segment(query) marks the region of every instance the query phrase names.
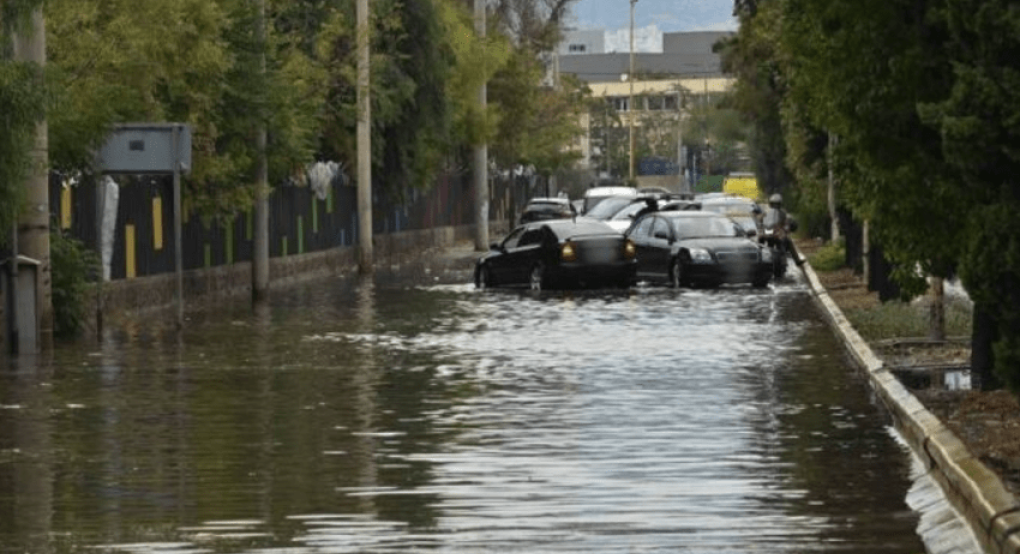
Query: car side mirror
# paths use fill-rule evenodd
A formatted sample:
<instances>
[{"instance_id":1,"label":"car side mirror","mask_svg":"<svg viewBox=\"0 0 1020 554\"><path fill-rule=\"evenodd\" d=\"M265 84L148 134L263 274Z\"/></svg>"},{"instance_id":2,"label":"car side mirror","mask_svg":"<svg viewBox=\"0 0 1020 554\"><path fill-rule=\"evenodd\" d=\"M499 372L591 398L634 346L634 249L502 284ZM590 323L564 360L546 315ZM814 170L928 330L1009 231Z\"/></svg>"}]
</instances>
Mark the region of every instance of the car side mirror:
<instances>
[{"instance_id":1,"label":"car side mirror","mask_svg":"<svg viewBox=\"0 0 1020 554\"><path fill-rule=\"evenodd\" d=\"M501 244L498 242L492 242L490 245L490 250L501 251L502 249Z\"/></svg>"}]
</instances>

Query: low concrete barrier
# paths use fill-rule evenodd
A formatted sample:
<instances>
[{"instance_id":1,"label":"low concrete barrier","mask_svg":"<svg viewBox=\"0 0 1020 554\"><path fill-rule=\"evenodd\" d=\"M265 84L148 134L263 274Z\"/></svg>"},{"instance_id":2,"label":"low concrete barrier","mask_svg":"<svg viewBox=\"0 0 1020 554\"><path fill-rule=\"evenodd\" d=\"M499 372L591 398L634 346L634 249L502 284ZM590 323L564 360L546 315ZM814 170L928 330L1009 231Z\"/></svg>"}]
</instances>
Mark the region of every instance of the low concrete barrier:
<instances>
[{"instance_id":1,"label":"low concrete barrier","mask_svg":"<svg viewBox=\"0 0 1020 554\"><path fill-rule=\"evenodd\" d=\"M112 315L154 309L165 309L173 306L176 287L175 274L166 274L105 282L101 287L103 314ZM391 233L374 236L373 255L375 263L399 264L419 257L429 250L451 246L458 241L472 240L474 227L470 225ZM328 250L270 259L270 286L283 286L304 280L357 271L357 249L353 247L341 247ZM190 303L243 294L251 294L251 262L240 262L235 264L186 271L183 275L184 302ZM88 314L96 315L96 288L90 294Z\"/></svg>"},{"instance_id":2,"label":"low concrete barrier","mask_svg":"<svg viewBox=\"0 0 1020 554\"><path fill-rule=\"evenodd\" d=\"M896 428L902 435L916 455L924 462L954 508L965 518L985 552L996 554L1020 554L1020 501L1005 486L1001 479L984 464L970 453L964 443L885 368L883 362L850 324L838 306L830 297L808 262L802 266L815 297L833 328L856 363L868 375L870 384L889 412Z\"/></svg>"}]
</instances>

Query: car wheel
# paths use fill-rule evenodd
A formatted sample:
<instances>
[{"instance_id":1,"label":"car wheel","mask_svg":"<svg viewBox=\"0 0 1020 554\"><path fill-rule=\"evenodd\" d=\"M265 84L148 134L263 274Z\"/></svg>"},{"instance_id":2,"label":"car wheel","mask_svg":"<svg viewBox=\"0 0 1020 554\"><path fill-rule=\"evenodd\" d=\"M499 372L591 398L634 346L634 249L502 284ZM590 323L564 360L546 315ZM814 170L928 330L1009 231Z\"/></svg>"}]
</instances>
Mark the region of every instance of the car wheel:
<instances>
[{"instance_id":1,"label":"car wheel","mask_svg":"<svg viewBox=\"0 0 1020 554\"><path fill-rule=\"evenodd\" d=\"M476 288L483 289L492 288L494 285L494 281L492 277L491 270L488 265L482 265L478 270L476 274Z\"/></svg>"},{"instance_id":2,"label":"car wheel","mask_svg":"<svg viewBox=\"0 0 1020 554\"><path fill-rule=\"evenodd\" d=\"M683 284L683 265L679 257L674 258L670 272L670 284L672 288L680 288Z\"/></svg>"},{"instance_id":3,"label":"car wheel","mask_svg":"<svg viewBox=\"0 0 1020 554\"><path fill-rule=\"evenodd\" d=\"M541 291L544 286L545 272L543 264L538 263L533 266L530 274L529 285L530 289L534 291Z\"/></svg>"}]
</instances>

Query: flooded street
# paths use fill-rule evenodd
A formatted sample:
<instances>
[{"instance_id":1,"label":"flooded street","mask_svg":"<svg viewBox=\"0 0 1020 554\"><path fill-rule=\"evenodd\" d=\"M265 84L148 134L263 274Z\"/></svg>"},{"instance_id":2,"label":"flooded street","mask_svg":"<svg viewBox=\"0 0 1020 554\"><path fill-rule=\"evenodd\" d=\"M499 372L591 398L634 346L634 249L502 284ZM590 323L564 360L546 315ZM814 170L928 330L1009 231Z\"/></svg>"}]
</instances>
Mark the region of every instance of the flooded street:
<instances>
[{"instance_id":1,"label":"flooded street","mask_svg":"<svg viewBox=\"0 0 1020 554\"><path fill-rule=\"evenodd\" d=\"M911 460L816 309L799 274L766 289L680 290L642 286L629 291L556 292L476 291L464 272L407 276L379 273L374 283L340 278L274 292L270 308L254 314L243 301L192 313L181 337L146 316L108 329L103 340L62 346L48 360L3 362L0 386L0 553L132 552L147 553L237 552L270 554L451 552L876 553L920 554L925 548L915 533L918 517L906 505Z\"/></svg>"}]
</instances>

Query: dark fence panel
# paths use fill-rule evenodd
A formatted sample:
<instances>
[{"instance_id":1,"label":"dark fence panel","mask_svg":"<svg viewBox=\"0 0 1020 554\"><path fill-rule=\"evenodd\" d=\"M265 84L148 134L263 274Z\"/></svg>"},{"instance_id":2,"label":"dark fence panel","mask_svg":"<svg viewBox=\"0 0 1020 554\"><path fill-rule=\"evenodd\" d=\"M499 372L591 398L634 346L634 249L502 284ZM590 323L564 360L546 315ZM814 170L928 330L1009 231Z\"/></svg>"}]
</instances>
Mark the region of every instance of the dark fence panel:
<instances>
[{"instance_id":1,"label":"dark fence panel","mask_svg":"<svg viewBox=\"0 0 1020 554\"><path fill-rule=\"evenodd\" d=\"M326 199L318 199L313 190L304 187L278 186L270 196L270 257L358 245L357 190L338 181L333 183ZM175 247L172 178L168 176L145 176L119 179L117 220L111 263L111 279L126 279L130 257L126 251L129 226L134 229L134 271L138 277L173 272ZM448 174L439 177L429 191L411 191L403 202L375 198L373 204L373 227L376 234L471 224L474 219L470 175ZM253 254L254 213L245 210L227 218L208 219L191 212L184 214L182 228L182 262L185 270L250 261ZM70 186L70 226L66 232L96 250L96 181L87 179ZM53 174L50 181L50 199L54 225L61 225L66 184L59 174ZM494 184L490 191L490 217L500 217L506 208L504 199L510 196L507 185Z\"/></svg>"}]
</instances>

